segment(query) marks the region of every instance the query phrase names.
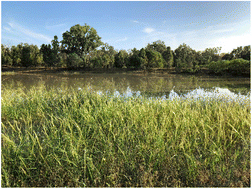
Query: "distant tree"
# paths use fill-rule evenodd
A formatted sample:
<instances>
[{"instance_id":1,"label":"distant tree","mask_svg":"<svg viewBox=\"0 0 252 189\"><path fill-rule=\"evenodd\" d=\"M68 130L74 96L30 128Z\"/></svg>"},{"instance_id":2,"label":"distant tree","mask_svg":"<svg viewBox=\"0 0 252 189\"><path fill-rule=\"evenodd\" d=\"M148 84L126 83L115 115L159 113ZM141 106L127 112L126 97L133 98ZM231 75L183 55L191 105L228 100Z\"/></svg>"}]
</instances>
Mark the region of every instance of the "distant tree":
<instances>
[{"instance_id":1,"label":"distant tree","mask_svg":"<svg viewBox=\"0 0 252 189\"><path fill-rule=\"evenodd\" d=\"M221 59L224 60L229 60L233 59L233 55L228 53L224 54L226 55L223 55Z\"/></svg>"},{"instance_id":2,"label":"distant tree","mask_svg":"<svg viewBox=\"0 0 252 189\"><path fill-rule=\"evenodd\" d=\"M213 48L206 48L202 53L203 58L204 62L204 64L207 64L211 62L212 61L217 61L221 60L221 58L219 54L221 50L221 47L215 47Z\"/></svg>"},{"instance_id":3,"label":"distant tree","mask_svg":"<svg viewBox=\"0 0 252 189\"><path fill-rule=\"evenodd\" d=\"M146 69L146 68L148 64L148 60L145 49L143 48L141 49L140 50L139 54L140 68Z\"/></svg>"},{"instance_id":4,"label":"distant tree","mask_svg":"<svg viewBox=\"0 0 252 189\"><path fill-rule=\"evenodd\" d=\"M146 53L148 60L147 68L163 68L164 59L163 58L161 54L162 53L160 53L156 51L150 50L146 50Z\"/></svg>"},{"instance_id":5,"label":"distant tree","mask_svg":"<svg viewBox=\"0 0 252 189\"><path fill-rule=\"evenodd\" d=\"M30 45L30 57L32 64L32 66L38 66L42 64L43 60L42 54L41 54L39 49L37 45Z\"/></svg>"},{"instance_id":6,"label":"distant tree","mask_svg":"<svg viewBox=\"0 0 252 189\"><path fill-rule=\"evenodd\" d=\"M68 54L67 57L67 67L70 68L78 68L82 66L83 64L83 59L79 58L81 57L79 56L75 53L70 53L72 54Z\"/></svg>"},{"instance_id":7,"label":"distant tree","mask_svg":"<svg viewBox=\"0 0 252 189\"><path fill-rule=\"evenodd\" d=\"M153 44L148 44L146 48L146 50L149 50L156 51L162 54L165 53L163 52L167 50L167 49L164 41L159 40L152 43Z\"/></svg>"},{"instance_id":8,"label":"distant tree","mask_svg":"<svg viewBox=\"0 0 252 189\"><path fill-rule=\"evenodd\" d=\"M46 44L42 44L40 50L41 54L42 52L43 60L46 66L51 67L55 65L55 55L52 49L50 44L44 45Z\"/></svg>"},{"instance_id":9,"label":"distant tree","mask_svg":"<svg viewBox=\"0 0 252 189\"><path fill-rule=\"evenodd\" d=\"M13 66L21 66L21 58L23 46L22 42L21 44L19 44L16 46L12 46L11 49L11 55L13 63Z\"/></svg>"},{"instance_id":10,"label":"distant tree","mask_svg":"<svg viewBox=\"0 0 252 189\"><path fill-rule=\"evenodd\" d=\"M120 68L126 67L128 65L129 59L129 55L127 51L125 50L120 50L115 56L115 67Z\"/></svg>"},{"instance_id":11,"label":"distant tree","mask_svg":"<svg viewBox=\"0 0 252 189\"><path fill-rule=\"evenodd\" d=\"M167 47L165 51L164 50L162 54L164 61L164 67L168 68L166 67L172 67L173 65L173 55L172 51L170 47Z\"/></svg>"},{"instance_id":12,"label":"distant tree","mask_svg":"<svg viewBox=\"0 0 252 189\"><path fill-rule=\"evenodd\" d=\"M30 55L31 53L31 49L30 47L26 42L23 46L21 56L21 62L22 66L27 67L29 67L33 65L33 63Z\"/></svg>"},{"instance_id":13,"label":"distant tree","mask_svg":"<svg viewBox=\"0 0 252 189\"><path fill-rule=\"evenodd\" d=\"M51 51L52 55L50 56L52 56L52 60L51 60L53 63L53 65L57 65L59 63L60 59L59 54L60 48L58 39L57 35L55 35L53 40L51 41L52 47Z\"/></svg>"},{"instance_id":14,"label":"distant tree","mask_svg":"<svg viewBox=\"0 0 252 189\"><path fill-rule=\"evenodd\" d=\"M232 49L234 50L229 54L234 58L231 59L237 59L241 58L246 60L250 60L251 48L249 44L248 46L241 47L243 46L237 47L236 49Z\"/></svg>"},{"instance_id":15,"label":"distant tree","mask_svg":"<svg viewBox=\"0 0 252 189\"><path fill-rule=\"evenodd\" d=\"M183 44L178 47L175 51L175 67L178 69L184 68L188 69L192 69L193 67L193 63L195 60L195 51L189 46L183 43Z\"/></svg>"},{"instance_id":16,"label":"distant tree","mask_svg":"<svg viewBox=\"0 0 252 189\"><path fill-rule=\"evenodd\" d=\"M11 56L11 52L9 48L6 46L2 44L1 45L1 64L3 65L7 65L11 66L13 63Z\"/></svg>"},{"instance_id":17,"label":"distant tree","mask_svg":"<svg viewBox=\"0 0 252 189\"><path fill-rule=\"evenodd\" d=\"M103 62L104 60L103 67L106 68L112 68L114 67L115 59L115 55L117 52L115 51L113 46L110 46L106 43L102 46L101 51L103 53L101 53L103 57Z\"/></svg>"},{"instance_id":18,"label":"distant tree","mask_svg":"<svg viewBox=\"0 0 252 189\"><path fill-rule=\"evenodd\" d=\"M243 46L243 50L241 54L241 58L246 60L250 60L251 58L251 46L249 45L244 47Z\"/></svg>"},{"instance_id":19,"label":"distant tree","mask_svg":"<svg viewBox=\"0 0 252 189\"><path fill-rule=\"evenodd\" d=\"M134 48L131 50L129 62L128 66L134 68L139 68L141 64L139 57L139 55L140 51L135 48Z\"/></svg>"},{"instance_id":20,"label":"distant tree","mask_svg":"<svg viewBox=\"0 0 252 189\"><path fill-rule=\"evenodd\" d=\"M102 45L101 38L97 33L97 31L93 28L86 24L83 26L82 26L78 24L76 25L71 27L70 30L63 33L63 39L61 42L63 46L63 51L67 53L68 54L74 53L81 57L84 55L86 55L91 51Z\"/></svg>"},{"instance_id":21,"label":"distant tree","mask_svg":"<svg viewBox=\"0 0 252 189\"><path fill-rule=\"evenodd\" d=\"M41 56L40 51L38 47L36 46L38 45L30 45L26 43L25 43L22 48L21 59L21 65L25 67L37 66L41 64L42 62L42 54Z\"/></svg>"}]
</instances>

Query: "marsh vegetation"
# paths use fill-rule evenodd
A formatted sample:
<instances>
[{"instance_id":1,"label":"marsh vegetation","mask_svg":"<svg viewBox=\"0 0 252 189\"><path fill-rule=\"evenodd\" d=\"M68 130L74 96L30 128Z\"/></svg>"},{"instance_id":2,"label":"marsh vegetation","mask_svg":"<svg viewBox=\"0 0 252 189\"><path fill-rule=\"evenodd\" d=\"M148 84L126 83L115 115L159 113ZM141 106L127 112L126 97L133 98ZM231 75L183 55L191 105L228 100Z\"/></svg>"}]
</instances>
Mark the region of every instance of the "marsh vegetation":
<instances>
[{"instance_id":1,"label":"marsh vegetation","mask_svg":"<svg viewBox=\"0 0 252 189\"><path fill-rule=\"evenodd\" d=\"M250 128L251 124L250 97L250 91L243 94L235 93L227 89L218 88L204 89L198 88L183 93L176 93L173 89L168 93L157 96L152 96L140 91L134 90L128 87L123 91L113 90L97 90L89 85L83 86L70 86L66 84L51 86L49 91L47 85L42 83L27 88L20 84L14 87L10 85L2 85L2 153L1 157L2 165L2 187L155 187L211 187L250 187Z\"/></svg>"}]
</instances>

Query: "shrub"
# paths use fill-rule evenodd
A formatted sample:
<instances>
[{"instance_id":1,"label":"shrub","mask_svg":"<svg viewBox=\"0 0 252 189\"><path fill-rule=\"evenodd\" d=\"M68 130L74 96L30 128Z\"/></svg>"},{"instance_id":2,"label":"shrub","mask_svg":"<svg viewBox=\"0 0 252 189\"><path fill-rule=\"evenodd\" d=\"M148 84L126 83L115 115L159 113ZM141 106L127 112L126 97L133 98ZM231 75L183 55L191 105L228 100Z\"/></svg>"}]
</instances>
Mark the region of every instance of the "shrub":
<instances>
[{"instance_id":1,"label":"shrub","mask_svg":"<svg viewBox=\"0 0 252 189\"><path fill-rule=\"evenodd\" d=\"M231 60L229 65L228 67L228 71L233 74L238 75L246 73L246 74L249 73L250 73L250 61L242 59L233 59L235 60Z\"/></svg>"},{"instance_id":2,"label":"shrub","mask_svg":"<svg viewBox=\"0 0 252 189\"><path fill-rule=\"evenodd\" d=\"M83 64L83 60L75 53L71 53L73 54L69 54L67 58L67 67L70 68L78 68L82 66Z\"/></svg>"},{"instance_id":3,"label":"shrub","mask_svg":"<svg viewBox=\"0 0 252 189\"><path fill-rule=\"evenodd\" d=\"M209 63L208 67L211 73L212 72L216 74L222 74L226 72L227 72L228 68L228 66L230 62L226 60L222 60L218 61L213 61Z\"/></svg>"}]
</instances>

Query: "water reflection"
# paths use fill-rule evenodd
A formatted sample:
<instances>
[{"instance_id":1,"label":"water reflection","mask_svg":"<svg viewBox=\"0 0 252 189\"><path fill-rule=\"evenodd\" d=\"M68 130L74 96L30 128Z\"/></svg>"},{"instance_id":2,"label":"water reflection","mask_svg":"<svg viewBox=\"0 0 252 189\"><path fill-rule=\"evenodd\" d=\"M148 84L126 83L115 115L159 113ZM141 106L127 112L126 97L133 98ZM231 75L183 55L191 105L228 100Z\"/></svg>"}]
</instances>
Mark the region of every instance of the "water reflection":
<instances>
[{"instance_id":1,"label":"water reflection","mask_svg":"<svg viewBox=\"0 0 252 189\"><path fill-rule=\"evenodd\" d=\"M139 74L125 73L99 74L101 73L93 74L86 73L84 74L59 74L55 73L53 74L24 74L2 75L2 87L14 87L22 86L28 89L34 86L45 85L49 91L53 87L62 87L64 86L76 88L84 88L91 85L93 90L105 92L107 91L123 93L127 90L128 86L133 91L139 91L143 94L154 96L170 95L169 94L171 90L179 94L184 94L197 88L208 89L216 87L223 88L227 88L231 91L236 93L247 94L250 90L250 78L229 78L204 76L194 76L170 74L171 75L155 74L143 75Z\"/></svg>"}]
</instances>

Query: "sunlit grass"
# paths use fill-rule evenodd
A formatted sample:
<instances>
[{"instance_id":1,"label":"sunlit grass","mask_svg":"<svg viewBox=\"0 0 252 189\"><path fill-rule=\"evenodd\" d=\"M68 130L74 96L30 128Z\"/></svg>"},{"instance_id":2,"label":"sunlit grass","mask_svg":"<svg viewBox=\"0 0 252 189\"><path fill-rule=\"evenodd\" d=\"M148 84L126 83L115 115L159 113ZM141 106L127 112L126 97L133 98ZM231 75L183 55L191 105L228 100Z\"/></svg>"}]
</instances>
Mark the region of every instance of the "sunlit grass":
<instances>
[{"instance_id":1,"label":"sunlit grass","mask_svg":"<svg viewBox=\"0 0 252 189\"><path fill-rule=\"evenodd\" d=\"M251 118L249 96L235 95L225 90L209 92L199 89L182 96L177 95L173 90L169 96L155 98L143 97L140 92L132 92L129 88L123 95L117 91L113 93L105 93L94 91L90 88L76 90L69 88L53 88L49 91L42 85L27 92L20 87L16 90L10 88L2 88L2 187L125 187L159 187L213 186L232 187L250 187L250 122Z\"/></svg>"}]
</instances>

